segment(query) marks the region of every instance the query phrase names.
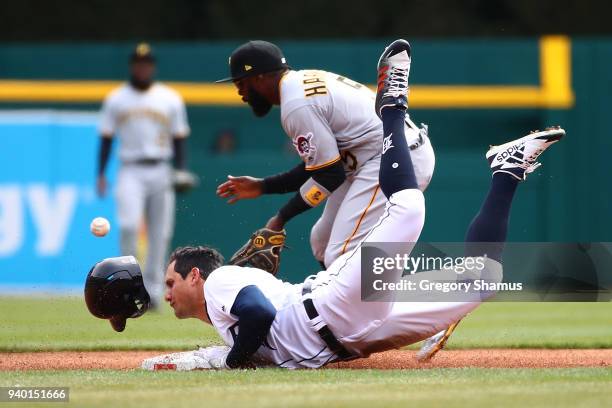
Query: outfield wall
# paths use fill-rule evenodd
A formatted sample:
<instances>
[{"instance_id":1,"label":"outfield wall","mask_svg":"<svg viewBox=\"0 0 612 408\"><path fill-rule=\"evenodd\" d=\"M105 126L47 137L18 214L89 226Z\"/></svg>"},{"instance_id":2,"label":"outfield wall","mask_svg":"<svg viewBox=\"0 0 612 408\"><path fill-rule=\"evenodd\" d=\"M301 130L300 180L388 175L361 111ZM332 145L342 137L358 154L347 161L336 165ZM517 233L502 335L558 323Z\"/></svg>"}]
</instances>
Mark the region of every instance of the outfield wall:
<instances>
[{"instance_id":1,"label":"outfield wall","mask_svg":"<svg viewBox=\"0 0 612 408\"><path fill-rule=\"evenodd\" d=\"M437 169L427 194L427 219L422 239L433 241L460 241L486 190L489 176L483 155L489 144L497 144L548 124L561 124L568 130L568 137L543 158L544 165L523 185L514 205L509 236L511 240L542 241L610 241L611 222L609 201L612 191L608 156L612 146L606 120L612 107L612 85L609 73L612 62L612 43L611 39L550 37L541 39L487 40L413 40L411 112L416 122L427 122L437 155ZM214 196L214 187L229 174L248 174L260 176L285 169L297 163L280 126L276 109L265 119L256 119L246 107L241 105L232 88L213 85L211 81L227 75L227 56L238 43L221 42L215 43L153 43L158 54L160 79L171 82L186 96L193 133L189 140L190 167L202 176L202 186L196 192L179 197L175 244L207 242L217 246L227 257L284 202L284 197L270 197L228 206ZM0 109L47 108L86 111L96 110L104 93L124 78L131 44L0 45ZM58 195L58 186L72 181L79 185L77 191L93 191L96 142L94 122L78 130L79 148L64 139L51 122L45 137L48 147L32 141L29 131L0 127L0 150L8 158L4 159L0 188L4 191L17 184L20 196L27 197L31 183L47 185L49 201ZM382 45L381 41L341 42L280 42L294 68L320 68L337 72L369 85L375 81L375 64ZM102 212L112 217L112 203L98 203L94 197L90 208L71 220L61 252L39 268L71 274L74 283L77 275L85 273L82 265L117 251L116 243L107 245L85 234L90 215ZM290 250L285 251L281 275L296 280L317 268L308 248L308 229L320 212L318 208L294 220L288 225ZM32 269L31 257L37 257L33 225L26 232L22 251L0 253L0 284L6 284L8 271ZM215 139L225 131L233 134L237 143L234 153L214 153ZM15 235L14 224L3 222L2 239ZM32 215L26 209L20 212L23 225L31 224ZM39 158L45 165L28 166L30 156ZM13 163L21 163L29 171L15 171ZM1 212L7 220L6 197ZM57 275L43 275L53 282ZM76 170L75 158L83 164Z\"/></svg>"},{"instance_id":2,"label":"outfield wall","mask_svg":"<svg viewBox=\"0 0 612 408\"><path fill-rule=\"evenodd\" d=\"M0 166L0 290L62 291L81 287L84 275L95 262L101 258L115 255L118 250L118 235L116 229L112 229L108 236L102 239L95 238L89 231L89 223L94 216L105 214L114 222L114 203L111 197L101 200L97 198L92 180L95 164L91 158L97 147L96 123L98 115L94 113L52 111L6 112L0 112L0 135L3 156ZM114 181L118 162L114 158L109 164L109 178Z\"/></svg>"}]
</instances>

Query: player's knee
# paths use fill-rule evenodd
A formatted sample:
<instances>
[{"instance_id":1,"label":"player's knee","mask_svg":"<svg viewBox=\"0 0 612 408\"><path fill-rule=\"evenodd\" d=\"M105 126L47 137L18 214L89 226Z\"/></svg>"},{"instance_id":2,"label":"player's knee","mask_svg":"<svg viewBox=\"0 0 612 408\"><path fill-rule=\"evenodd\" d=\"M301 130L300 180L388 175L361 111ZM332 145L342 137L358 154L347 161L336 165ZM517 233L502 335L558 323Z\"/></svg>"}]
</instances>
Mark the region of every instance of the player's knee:
<instances>
[{"instance_id":1,"label":"player's knee","mask_svg":"<svg viewBox=\"0 0 612 408\"><path fill-rule=\"evenodd\" d=\"M425 213L425 200L422 192L417 189L402 190L394 194L391 201L392 205L397 206L398 210L402 217L418 220L419 219L424 219Z\"/></svg>"},{"instance_id":2,"label":"player's knee","mask_svg":"<svg viewBox=\"0 0 612 408\"><path fill-rule=\"evenodd\" d=\"M124 257L129 255L136 256L137 254L138 232L137 228L132 229L120 228L120 242L121 252Z\"/></svg>"},{"instance_id":3,"label":"player's knee","mask_svg":"<svg viewBox=\"0 0 612 408\"><path fill-rule=\"evenodd\" d=\"M417 239L424 224L425 218L425 200L421 191L416 189L411 189L409 190L403 190L396 193L392 196L390 201L392 206L390 210L394 213L394 220L399 224L406 226L411 226L417 235L416 236L415 241Z\"/></svg>"},{"instance_id":4,"label":"player's knee","mask_svg":"<svg viewBox=\"0 0 612 408\"><path fill-rule=\"evenodd\" d=\"M410 153L413 161L416 179L417 179L418 187L421 191L425 191L429 185L433 176L436 162L435 158L435 154L430 142L426 140L425 144Z\"/></svg>"},{"instance_id":5,"label":"player's knee","mask_svg":"<svg viewBox=\"0 0 612 408\"><path fill-rule=\"evenodd\" d=\"M314 256L317 261L323 262L325 258L325 253L327 245L328 239L322 236L322 229L318 221L311 229L310 238L310 243L312 250Z\"/></svg>"},{"instance_id":6,"label":"player's knee","mask_svg":"<svg viewBox=\"0 0 612 408\"><path fill-rule=\"evenodd\" d=\"M503 267L501 263L493 259L485 257L484 262L484 267L481 273L481 279L491 283L498 284L503 281Z\"/></svg>"},{"instance_id":7,"label":"player's knee","mask_svg":"<svg viewBox=\"0 0 612 408\"><path fill-rule=\"evenodd\" d=\"M120 230L120 235L123 240L123 238L127 239L138 238L138 227L134 225L135 226L121 226L119 232Z\"/></svg>"},{"instance_id":8,"label":"player's knee","mask_svg":"<svg viewBox=\"0 0 612 408\"><path fill-rule=\"evenodd\" d=\"M331 244L326 247L323 261L326 266L328 266L338 258L342 253L343 245L340 244L336 245Z\"/></svg>"}]
</instances>

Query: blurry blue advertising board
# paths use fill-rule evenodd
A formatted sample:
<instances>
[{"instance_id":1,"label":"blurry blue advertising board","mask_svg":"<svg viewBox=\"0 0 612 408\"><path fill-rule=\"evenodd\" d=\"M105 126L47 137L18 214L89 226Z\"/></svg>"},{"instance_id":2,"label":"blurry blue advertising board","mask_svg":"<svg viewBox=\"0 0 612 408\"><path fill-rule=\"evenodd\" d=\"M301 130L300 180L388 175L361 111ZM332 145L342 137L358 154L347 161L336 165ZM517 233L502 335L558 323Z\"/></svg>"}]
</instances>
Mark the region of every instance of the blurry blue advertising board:
<instances>
[{"instance_id":1,"label":"blurry blue advertising board","mask_svg":"<svg viewBox=\"0 0 612 408\"><path fill-rule=\"evenodd\" d=\"M0 111L0 289L4 292L18 291L77 290L82 287L86 274L94 263L103 258L118 255L118 239L112 190L103 200L97 197L95 187L98 142L97 127L97 115L92 113L51 111ZM111 231L105 238L94 237L89 230L90 221L97 216L107 217L111 223ZM110 185L114 185L117 163L113 154L107 173Z\"/></svg>"}]
</instances>

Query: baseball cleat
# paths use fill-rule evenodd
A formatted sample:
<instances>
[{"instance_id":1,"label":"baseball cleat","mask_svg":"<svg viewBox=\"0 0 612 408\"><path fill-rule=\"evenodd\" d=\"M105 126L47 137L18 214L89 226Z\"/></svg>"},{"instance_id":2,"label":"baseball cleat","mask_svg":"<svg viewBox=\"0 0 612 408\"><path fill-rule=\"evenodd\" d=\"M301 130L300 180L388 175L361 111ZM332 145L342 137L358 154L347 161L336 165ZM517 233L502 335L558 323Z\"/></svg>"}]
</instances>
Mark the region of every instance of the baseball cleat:
<instances>
[{"instance_id":1,"label":"baseball cleat","mask_svg":"<svg viewBox=\"0 0 612 408\"><path fill-rule=\"evenodd\" d=\"M410 45L406 40L398 39L393 42L387 47L380 57L378 63L378 71L377 90L375 108L377 115L381 118L381 110L386 107L394 107L400 109L406 110L408 106L408 80L411 61L411 50Z\"/></svg>"},{"instance_id":2,"label":"baseball cleat","mask_svg":"<svg viewBox=\"0 0 612 408\"><path fill-rule=\"evenodd\" d=\"M459 324L460 320L450 325L446 330L441 331L438 333L425 340L419 351L418 351L416 355L416 359L420 362L426 362L432 359L438 352L444 348L449 338Z\"/></svg>"},{"instance_id":3,"label":"baseball cleat","mask_svg":"<svg viewBox=\"0 0 612 408\"><path fill-rule=\"evenodd\" d=\"M565 135L565 130L557 126L547 128L543 131L533 131L528 135L516 140L497 146L491 146L486 155L488 161L494 174L499 173L506 173L511 175L521 181L526 179L527 174L532 172L541 165L536 160L548 147L559 140Z\"/></svg>"}]
</instances>

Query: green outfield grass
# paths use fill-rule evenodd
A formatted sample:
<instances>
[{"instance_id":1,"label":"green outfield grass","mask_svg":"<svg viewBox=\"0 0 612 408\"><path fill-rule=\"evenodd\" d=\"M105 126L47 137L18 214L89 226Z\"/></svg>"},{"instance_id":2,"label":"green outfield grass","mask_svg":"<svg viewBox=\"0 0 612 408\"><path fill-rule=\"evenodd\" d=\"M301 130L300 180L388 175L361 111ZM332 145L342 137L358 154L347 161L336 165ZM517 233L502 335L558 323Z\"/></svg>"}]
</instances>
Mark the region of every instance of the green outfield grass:
<instances>
[{"instance_id":1,"label":"green outfield grass","mask_svg":"<svg viewBox=\"0 0 612 408\"><path fill-rule=\"evenodd\" d=\"M115 333L107 321L95 318L89 314L82 299L75 297L42 298L38 297L0 297L0 351L65 350L166 349L172 350L193 348L221 342L212 328L194 319L180 321L174 317L169 306L163 304L161 312L148 313L139 319L129 319L125 333ZM449 348L522 348L531 347L554 348L612 348L612 303L489 303L483 305L463 321L449 342Z\"/></svg>"},{"instance_id":2,"label":"green outfield grass","mask_svg":"<svg viewBox=\"0 0 612 408\"><path fill-rule=\"evenodd\" d=\"M418 407L440 406L449 407L535 407L544 406L565 407L581 407L612 406L612 368L584 368L580 369L450 369L377 371L371 370L310 370L290 371L275 369L262 369L255 371L189 372L97 371L58 371L0 372L0 386L57 386L70 387L70 406L79 407L200 407L331 407L370 408L375 406ZM3 407L23 407L23 403L15 404L2 403ZM56 403L49 406L64 406Z\"/></svg>"}]
</instances>

